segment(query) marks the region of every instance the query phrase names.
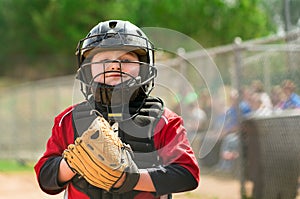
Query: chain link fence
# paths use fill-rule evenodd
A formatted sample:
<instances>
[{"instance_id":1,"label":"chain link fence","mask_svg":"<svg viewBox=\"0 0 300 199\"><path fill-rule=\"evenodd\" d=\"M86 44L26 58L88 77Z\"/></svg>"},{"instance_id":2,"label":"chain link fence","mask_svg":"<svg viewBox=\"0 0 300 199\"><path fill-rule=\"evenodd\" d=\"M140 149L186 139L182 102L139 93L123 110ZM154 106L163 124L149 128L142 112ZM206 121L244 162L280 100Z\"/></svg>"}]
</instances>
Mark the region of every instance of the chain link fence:
<instances>
[{"instance_id":1,"label":"chain link fence","mask_svg":"<svg viewBox=\"0 0 300 199\"><path fill-rule=\"evenodd\" d=\"M31 160L35 160L41 155L45 148L46 142L50 135L55 114L56 115L67 106L71 105L72 101L73 83L74 85L73 77L61 77L22 84L3 89L1 91L0 99L1 109L0 113L2 138L0 140L0 158L5 159L16 159L22 161Z\"/></svg>"}]
</instances>

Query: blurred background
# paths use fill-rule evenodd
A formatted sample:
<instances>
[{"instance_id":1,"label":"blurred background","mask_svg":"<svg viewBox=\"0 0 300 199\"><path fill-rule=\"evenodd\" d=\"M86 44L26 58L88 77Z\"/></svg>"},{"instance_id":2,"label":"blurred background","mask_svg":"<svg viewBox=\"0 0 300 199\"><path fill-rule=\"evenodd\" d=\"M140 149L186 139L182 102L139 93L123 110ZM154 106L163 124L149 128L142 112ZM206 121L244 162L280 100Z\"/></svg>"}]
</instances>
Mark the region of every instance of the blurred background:
<instances>
[{"instance_id":1,"label":"blurred background","mask_svg":"<svg viewBox=\"0 0 300 199\"><path fill-rule=\"evenodd\" d=\"M74 76L78 67L75 52L78 41L86 36L89 30L100 21L115 19L128 20L140 27L161 27L177 31L186 35L201 45L203 49L179 47L176 56L166 52L159 53L156 58L160 79L171 80L173 84L171 91L164 87L167 83L161 81L152 94L162 96L168 106L179 114L183 115L189 138L201 168L203 180L198 190L176 197L181 198L272 198L293 198L297 197L300 156L299 109L298 105L283 105L290 99L287 89L297 96L300 92L300 0L166 0L162 1L156 0L84 0L0 0L0 122L0 174L6 171L7 162L13 161L22 166L32 165L44 151L46 142L50 135L54 117L62 110L76 101L79 88L74 80ZM169 72L171 68L188 80L191 90L185 87ZM223 86L220 88L212 82L220 75ZM218 75L210 69L217 66ZM232 185L232 191L228 191L227 185ZM208 83L203 74L211 80Z\"/></svg>"}]
</instances>

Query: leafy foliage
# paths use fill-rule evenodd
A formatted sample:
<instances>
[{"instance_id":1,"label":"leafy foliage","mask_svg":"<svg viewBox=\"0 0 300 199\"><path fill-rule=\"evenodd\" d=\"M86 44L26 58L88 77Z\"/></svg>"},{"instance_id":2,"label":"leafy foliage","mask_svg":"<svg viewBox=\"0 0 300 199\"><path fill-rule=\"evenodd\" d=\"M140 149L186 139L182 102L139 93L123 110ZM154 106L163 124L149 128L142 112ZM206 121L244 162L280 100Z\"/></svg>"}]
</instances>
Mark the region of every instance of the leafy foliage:
<instances>
[{"instance_id":1,"label":"leafy foliage","mask_svg":"<svg viewBox=\"0 0 300 199\"><path fill-rule=\"evenodd\" d=\"M28 0L0 0L0 34L1 42L0 49L1 53L0 57L1 61L0 74L12 76L25 76L31 78L41 78L51 75L60 75L74 72L76 64L74 54L77 42L87 34L90 29L100 21L111 19L119 19L128 20L142 27L161 27L176 30L193 38L205 47L211 47L231 43L237 35L245 40L265 36L275 31L275 25L261 5L263 0L190 0L186 1L178 0L134 0L130 1L124 0L87 0L83 1L77 0L31 0L29 4Z\"/></svg>"}]
</instances>

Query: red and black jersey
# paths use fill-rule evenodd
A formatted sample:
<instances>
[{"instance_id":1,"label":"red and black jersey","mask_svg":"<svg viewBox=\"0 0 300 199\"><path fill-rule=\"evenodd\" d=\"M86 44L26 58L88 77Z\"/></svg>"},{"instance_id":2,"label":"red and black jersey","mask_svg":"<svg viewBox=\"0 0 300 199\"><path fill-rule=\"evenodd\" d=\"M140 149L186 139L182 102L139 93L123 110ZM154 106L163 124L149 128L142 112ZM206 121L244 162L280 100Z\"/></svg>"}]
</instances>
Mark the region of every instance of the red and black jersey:
<instances>
[{"instance_id":1,"label":"red and black jersey","mask_svg":"<svg viewBox=\"0 0 300 199\"><path fill-rule=\"evenodd\" d=\"M200 179L200 170L193 152L187 138L182 118L167 108L163 108L162 114L155 124L152 141L160 160L161 165L146 166L148 171L156 189L156 193L141 192L133 191L134 195L128 196L132 193L129 193L119 197L121 199L134 198L153 199L158 198L163 195L170 195L172 193L182 192L194 189L198 186ZM52 134L47 143L46 150L43 155L38 161L34 167L39 184L42 190L49 194L57 194L66 189L67 198L72 199L95 198L87 193L80 188L81 184L77 187L77 179L73 179L65 184L59 184L57 179L59 167L63 151L67 148L69 144L72 144L77 136L77 132L74 126L74 109L80 105L76 105L67 108L55 118L52 130ZM110 198L108 193L102 190L102 194L98 195L97 198ZM91 188L101 190L88 184L84 189L89 189ZM126 142L129 136L123 136L122 141Z\"/></svg>"}]
</instances>

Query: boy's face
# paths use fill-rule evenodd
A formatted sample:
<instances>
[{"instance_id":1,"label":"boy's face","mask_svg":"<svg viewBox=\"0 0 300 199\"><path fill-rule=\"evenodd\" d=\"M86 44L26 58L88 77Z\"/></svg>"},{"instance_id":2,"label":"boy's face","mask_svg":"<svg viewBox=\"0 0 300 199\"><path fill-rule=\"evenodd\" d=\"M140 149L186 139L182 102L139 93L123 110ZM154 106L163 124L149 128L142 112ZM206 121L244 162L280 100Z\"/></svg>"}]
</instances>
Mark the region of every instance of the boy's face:
<instances>
[{"instance_id":1,"label":"boy's face","mask_svg":"<svg viewBox=\"0 0 300 199\"><path fill-rule=\"evenodd\" d=\"M139 63L131 63L139 61L138 57L135 53L131 52L123 51L102 51L94 55L91 61L92 62L91 69L92 75L95 82L103 83L105 84L114 86L139 75L140 65ZM119 62L111 62L116 60ZM96 63L100 61L102 63Z\"/></svg>"}]
</instances>

